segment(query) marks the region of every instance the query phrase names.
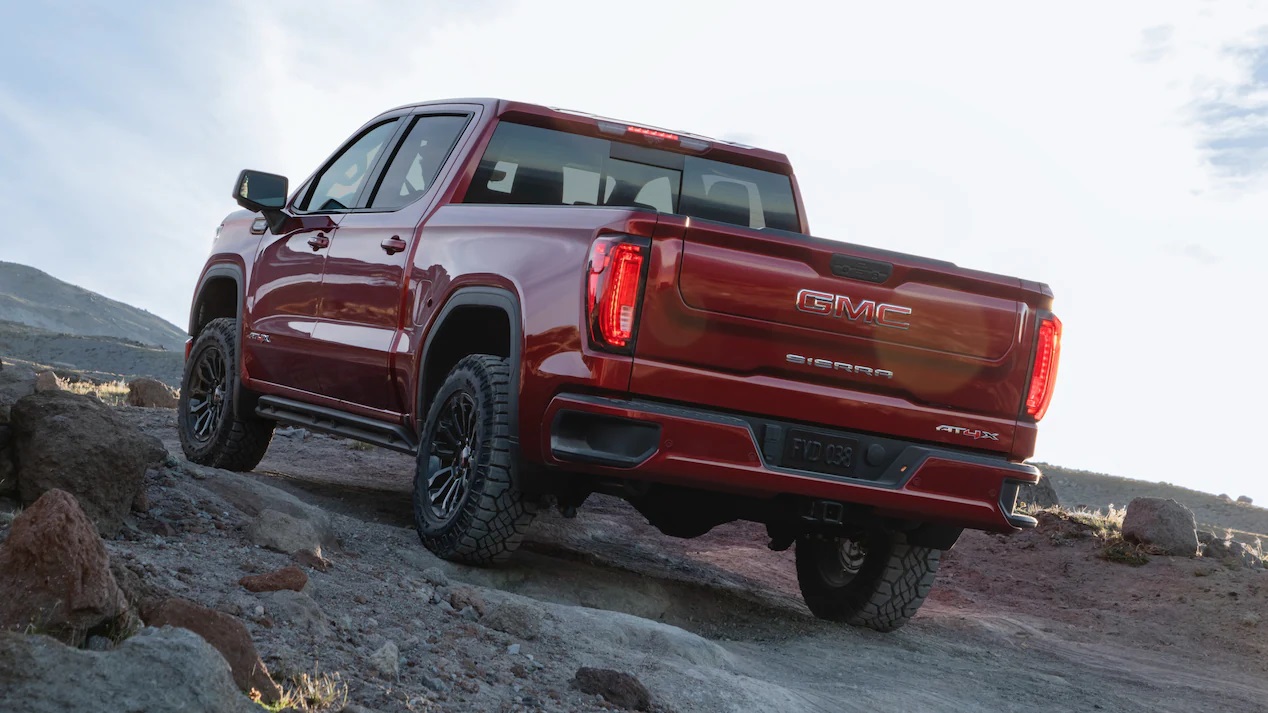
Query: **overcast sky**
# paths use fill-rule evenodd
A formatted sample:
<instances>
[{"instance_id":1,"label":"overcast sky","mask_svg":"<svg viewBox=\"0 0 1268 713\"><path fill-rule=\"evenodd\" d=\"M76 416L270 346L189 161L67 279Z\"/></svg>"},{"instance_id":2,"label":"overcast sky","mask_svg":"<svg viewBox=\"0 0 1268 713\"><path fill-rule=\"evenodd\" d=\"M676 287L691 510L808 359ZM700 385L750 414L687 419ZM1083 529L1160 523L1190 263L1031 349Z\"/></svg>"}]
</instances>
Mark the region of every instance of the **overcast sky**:
<instances>
[{"instance_id":1,"label":"overcast sky","mask_svg":"<svg viewBox=\"0 0 1268 713\"><path fill-rule=\"evenodd\" d=\"M718 2L471 2L331 3L6 3L0 14L7 40L0 44L0 259L21 262L184 324L193 286L221 217L235 208L228 193L239 168L282 172L298 183L362 122L389 106L444 97L499 96L569 108L764 146L789 155L799 175L813 234L951 260L961 265L1038 280L1050 284L1067 331L1056 396L1040 433L1037 459L1268 501L1268 467L1256 449L1267 424L1263 305L1268 255L1268 4L1247 2L888 3Z\"/></svg>"}]
</instances>

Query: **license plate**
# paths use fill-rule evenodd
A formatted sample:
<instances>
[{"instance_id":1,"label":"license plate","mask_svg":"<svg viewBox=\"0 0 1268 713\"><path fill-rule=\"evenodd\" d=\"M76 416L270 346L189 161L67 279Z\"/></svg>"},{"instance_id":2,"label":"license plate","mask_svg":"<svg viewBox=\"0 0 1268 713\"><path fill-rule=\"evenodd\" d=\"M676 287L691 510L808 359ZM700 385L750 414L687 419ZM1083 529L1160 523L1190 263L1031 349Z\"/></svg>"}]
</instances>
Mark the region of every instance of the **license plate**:
<instances>
[{"instance_id":1,"label":"license plate","mask_svg":"<svg viewBox=\"0 0 1268 713\"><path fill-rule=\"evenodd\" d=\"M782 463L785 467L841 476L850 476L854 472L858 446L857 440L796 429L789 429L784 441Z\"/></svg>"}]
</instances>

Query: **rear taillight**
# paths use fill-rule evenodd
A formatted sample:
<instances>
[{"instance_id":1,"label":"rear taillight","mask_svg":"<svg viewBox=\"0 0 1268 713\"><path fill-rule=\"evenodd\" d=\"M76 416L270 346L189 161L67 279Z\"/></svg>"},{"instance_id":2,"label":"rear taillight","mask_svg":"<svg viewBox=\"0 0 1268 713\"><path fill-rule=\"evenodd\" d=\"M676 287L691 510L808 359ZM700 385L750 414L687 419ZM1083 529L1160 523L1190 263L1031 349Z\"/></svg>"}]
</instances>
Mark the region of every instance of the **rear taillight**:
<instances>
[{"instance_id":1,"label":"rear taillight","mask_svg":"<svg viewBox=\"0 0 1268 713\"><path fill-rule=\"evenodd\" d=\"M589 319L591 341L597 347L621 353L632 353L642 288L647 247L624 236L606 236L595 241L591 249L587 279L587 312Z\"/></svg>"},{"instance_id":2,"label":"rear taillight","mask_svg":"<svg viewBox=\"0 0 1268 713\"><path fill-rule=\"evenodd\" d=\"M1062 324L1056 316L1045 316L1040 321L1035 358L1025 405L1027 413L1037 422L1045 416L1051 400L1059 361Z\"/></svg>"}]
</instances>

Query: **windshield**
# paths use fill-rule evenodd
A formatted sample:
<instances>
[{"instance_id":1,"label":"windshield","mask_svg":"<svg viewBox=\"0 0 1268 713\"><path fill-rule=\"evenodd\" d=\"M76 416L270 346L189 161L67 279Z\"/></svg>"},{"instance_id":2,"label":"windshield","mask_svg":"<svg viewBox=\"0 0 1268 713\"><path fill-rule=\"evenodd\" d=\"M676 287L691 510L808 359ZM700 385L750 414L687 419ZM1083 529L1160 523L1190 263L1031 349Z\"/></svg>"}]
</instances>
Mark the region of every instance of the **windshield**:
<instances>
[{"instance_id":1,"label":"windshield","mask_svg":"<svg viewBox=\"0 0 1268 713\"><path fill-rule=\"evenodd\" d=\"M471 203L612 206L634 207L665 213L673 213L749 227L799 231L799 222L790 178L785 175L631 144L502 121L496 129L464 199Z\"/></svg>"}]
</instances>

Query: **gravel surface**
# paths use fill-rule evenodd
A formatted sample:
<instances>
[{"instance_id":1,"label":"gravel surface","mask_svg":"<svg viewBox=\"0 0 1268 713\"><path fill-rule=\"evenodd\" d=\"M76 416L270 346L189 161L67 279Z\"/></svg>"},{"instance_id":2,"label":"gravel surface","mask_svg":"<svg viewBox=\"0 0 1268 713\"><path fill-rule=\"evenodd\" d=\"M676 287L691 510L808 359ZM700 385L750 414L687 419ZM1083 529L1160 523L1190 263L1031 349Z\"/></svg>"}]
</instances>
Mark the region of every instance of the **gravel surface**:
<instances>
[{"instance_id":1,"label":"gravel surface","mask_svg":"<svg viewBox=\"0 0 1268 713\"><path fill-rule=\"evenodd\" d=\"M1268 614L1268 575L1198 559L1155 557L1139 568L1100 559L1101 545L1084 526L1047 516L1040 529L1010 538L969 532L946 557L931 599L907 627L888 635L820 622L811 616L798 595L790 552L770 552L760 527L737 522L690 541L664 537L619 500L595 495L571 521L551 512L540 515L523 549L505 566L480 570L440 561L424 550L412 528L409 499L412 459L323 436L280 428L269 454L252 477L328 511L334 541L322 550L330 568L308 567L304 592L250 593L238 580L293 564L290 556L251 545L245 533L252 518L204 486L220 472L174 461L147 483L150 508L107 548L158 587L244 618L267 665L280 683L301 672L335 672L348 687L349 702L378 711L594 711L609 707L602 697L573 687L578 668L591 667L631 674L650 692L653 711L1244 711L1263 710L1268 696L1264 619ZM121 413L179 454L172 411L121 408Z\"/></svg>"}]
</instances>

